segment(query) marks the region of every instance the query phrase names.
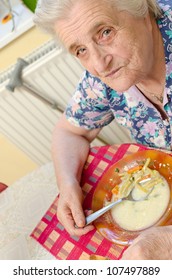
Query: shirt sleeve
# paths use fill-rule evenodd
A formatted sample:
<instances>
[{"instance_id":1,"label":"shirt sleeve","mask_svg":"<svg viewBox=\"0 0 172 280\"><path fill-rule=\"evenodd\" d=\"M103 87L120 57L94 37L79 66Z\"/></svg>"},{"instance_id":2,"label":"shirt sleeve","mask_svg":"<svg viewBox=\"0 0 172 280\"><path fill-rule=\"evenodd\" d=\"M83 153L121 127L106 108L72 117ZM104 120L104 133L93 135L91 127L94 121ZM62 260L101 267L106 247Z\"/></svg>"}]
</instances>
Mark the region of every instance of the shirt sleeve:
<instances>
[{"instance_id":1,"label":"shirt sleeve","mask_svg":"<svg viewBox=\"0 0 172 280\"><path fill-rule=\"evenodd\" d=\"M104 126L109 124L114 118L113 114L109 106L109 102L107 98L107 89L106 85L102 83L99 79L93 76L87 71L85 71L83 76L80 81L73 96L70 101L66 109L65 113L67 118L69 122L76 126L85 128L89 130L97 128L101 128Z\"/></svg>"}]
</instances>

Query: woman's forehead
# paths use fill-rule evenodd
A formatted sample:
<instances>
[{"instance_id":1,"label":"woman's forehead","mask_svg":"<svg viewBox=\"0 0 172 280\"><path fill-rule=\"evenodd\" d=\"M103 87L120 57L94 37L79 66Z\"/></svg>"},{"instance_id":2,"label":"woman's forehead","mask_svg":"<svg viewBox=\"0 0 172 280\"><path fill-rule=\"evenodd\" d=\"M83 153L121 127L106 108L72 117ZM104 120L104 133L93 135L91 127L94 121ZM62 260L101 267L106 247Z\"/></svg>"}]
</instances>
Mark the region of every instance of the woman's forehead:
<instances>
[{"instance_id":1,"label":"woman's forehead","mask_svg":"<svg viewBox=\"0 0 172 280\"><path fill-rule=\"evenodd\" d=\"M104 1L99 3L97 0L93 2L89 0L86 6L86 1L76 2L80 4L78 4L73 7L67 17L64 18L60 20L56 23L55 28L57 35L62 42L66 45L66 41L69 41L69 38L75 37L75 36L79 37L83 37L87 35L91 35L94 34L99 27L108 24L118 25L118 16L115 9L116 8L112 9L112 7L105 5Z\"/></svg>"}]
</instances>

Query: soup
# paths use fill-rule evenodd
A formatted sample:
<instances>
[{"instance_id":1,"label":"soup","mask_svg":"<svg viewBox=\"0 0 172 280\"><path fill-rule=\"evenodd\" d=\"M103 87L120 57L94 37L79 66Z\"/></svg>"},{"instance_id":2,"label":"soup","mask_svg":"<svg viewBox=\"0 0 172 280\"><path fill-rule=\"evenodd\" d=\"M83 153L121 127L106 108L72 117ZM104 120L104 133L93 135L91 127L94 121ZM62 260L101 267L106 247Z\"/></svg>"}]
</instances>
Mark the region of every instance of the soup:
<instances>
[{"instance_id":1,"label":"soup","mask_svg":"<svg viewBox=\"0 0 172 280\"><path fill-rule=\"evenodd\" d=\"M158 221L161 218L165 211L167 207L169 201L170 195L169 187L165 179L163 179L163 183L158 184L152 191L146 200L139 201L133 202L135 201L124 201L117 205L111 210L111 214L116 223L121 227L126 230L133 230L131 231L140 230L146 228L152 225Z\"/></svg>"},{"instance_id":2,"label":"soup","mask_svg":"<svg viewBox=\"0 0 172 280\"><path fill-rule=\"evenodd\" d=\"M113 207L111 211L112 217L117 224L122 228L126 230L133 231L141 230L151 226L157 222L162 216L166 210L169 202L170 196L170 191L169 186L167 182L164 177L160 175L159 171L148 169L149 159L148 159L146 164L142 167L136 168L134 172L126 172L123 174L119 174L121 177L121 183L112 190L113 195L112 196L111 202L120 198L127 196L132 191L132 197L137 201L129 201L125 200Z\"/></svg>"}]
</instances>

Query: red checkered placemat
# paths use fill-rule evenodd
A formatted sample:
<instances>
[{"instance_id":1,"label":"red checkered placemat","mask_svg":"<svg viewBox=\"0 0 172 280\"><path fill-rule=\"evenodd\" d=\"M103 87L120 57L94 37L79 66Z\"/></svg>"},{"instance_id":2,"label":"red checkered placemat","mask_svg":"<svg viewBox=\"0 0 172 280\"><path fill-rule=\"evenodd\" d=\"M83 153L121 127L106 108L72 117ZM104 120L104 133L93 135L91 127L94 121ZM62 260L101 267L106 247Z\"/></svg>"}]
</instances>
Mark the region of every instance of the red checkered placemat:
<instances>
[{"instance_id":1,"label":"red checkered placemat","mask_svg":"<svg viewBox=\"0 0 172 280\"><path fill-rule=\"evenodd\" d=\"M58 196L31 234L31 236L36 240L53 255L58 259L63 260L88 260L90 255L94 254L108 257L110 259L120 259L125 248L121 246L112 243L99 234L99 232L95 229L83 236L77 237L70 236L58 220L56 215ZM87 161L84 168L81 184L85 198L83 206L84 210L90 208L93 194L96 186L105 171L113 164L126 155L142 150L147 150L145 146L134 144L121 144L123 145L104 146L91 148Z\"/></svg>"}]
</instances>

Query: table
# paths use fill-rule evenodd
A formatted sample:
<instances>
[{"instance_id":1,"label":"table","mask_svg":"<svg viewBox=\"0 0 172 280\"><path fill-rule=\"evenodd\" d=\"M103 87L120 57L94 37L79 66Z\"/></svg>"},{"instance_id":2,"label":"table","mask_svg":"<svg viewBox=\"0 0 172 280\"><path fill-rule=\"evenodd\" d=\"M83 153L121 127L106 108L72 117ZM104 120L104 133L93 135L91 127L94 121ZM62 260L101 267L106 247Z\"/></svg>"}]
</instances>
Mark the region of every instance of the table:
<instances>
[{"instance_id":1,"label":"table","mask_svg":"<svg viewBox=\"0 0 172 280\"><path fill-rule=\"evenodd\" d=\"M16 182L0 194L0 259L3 260L26 260L30 259L45 260L55 259L55 257L37 243L34 239L30 237L30 234L47 210L58 193L54 170L52 162L49 162Z\"/></svg>"}]
</instances>

